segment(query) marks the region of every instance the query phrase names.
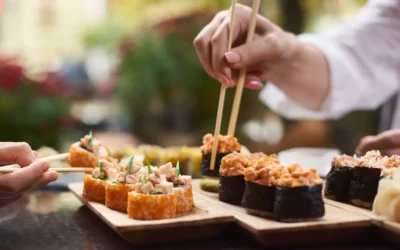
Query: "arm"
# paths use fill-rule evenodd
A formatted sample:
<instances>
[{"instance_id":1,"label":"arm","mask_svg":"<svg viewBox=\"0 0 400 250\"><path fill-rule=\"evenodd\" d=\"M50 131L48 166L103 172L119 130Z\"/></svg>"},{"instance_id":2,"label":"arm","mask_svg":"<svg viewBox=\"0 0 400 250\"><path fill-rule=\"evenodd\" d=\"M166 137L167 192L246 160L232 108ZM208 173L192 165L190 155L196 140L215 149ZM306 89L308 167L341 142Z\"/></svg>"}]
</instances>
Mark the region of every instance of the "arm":
<instances>
[{"instance_id":1,"label":"arm","mask_svg":"<svg viewBox=\"0 0 400 250\"><path fill-rule=\"evenodd\" d=\"M315 36L306 34L299 37L303 47L300 51L304 51L287 67L291 73L286 75L274 73L271 79L275 86L267 86L261 94L261 99L274 110L290 118L339 118L349 112L355 110L376 109L397 92L400 78L400 59L398 55L400 48L400 6L396 5L396 1L375 1L365 6L353 23L340 27L332 32ZM323 53L323 60L317 52L312 52L311 46Z\"/></svg>"}]
</instances>

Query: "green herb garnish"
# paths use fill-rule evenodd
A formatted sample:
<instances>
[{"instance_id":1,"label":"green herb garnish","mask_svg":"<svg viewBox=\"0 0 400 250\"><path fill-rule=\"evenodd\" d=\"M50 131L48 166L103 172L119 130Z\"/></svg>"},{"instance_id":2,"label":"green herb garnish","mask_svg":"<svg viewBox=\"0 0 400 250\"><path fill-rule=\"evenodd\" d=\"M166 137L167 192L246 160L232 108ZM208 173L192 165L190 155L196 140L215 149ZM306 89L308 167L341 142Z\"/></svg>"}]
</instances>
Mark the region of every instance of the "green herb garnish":
<instances>
[{"instance_id":1,"label":"green herb garnish","mask_svg":"<svg viewBox=\"0 0 400 250\"><path fill-rule=\"evenodd\" d=\"M92 178L96 178L93 174L92 177Z\"/></svg>"},{"instance_id":2,"label":"green herb garnish","mask_svg":"<svg viewBox=\"0 0 400 250\"><path fill-rule=\"evenodd\" d=\"M180 175L180 169L179 162L178 160L176 167L176 177L177 179Z\"/></svg>"},{"instance_id":3,"label":"green herb garnish","mask_svg":"<svg viewBox=\"0 0 400 250\"><path fill-rule=\"evenodd\" d=\"M147 161L147 165L149 174L153 173L152 172L152 170L148 160Z\"/></svg>"},{"instance_id":4,"label":"green herb garnish","mask_svg":"<svg viewBox=\"0 0 400 250\"><path fill-rule=\"evenodd\" d=\"M141 183L142 181L142 185L145 185L146 181L146 173L143 173Z\"/></svg>"},{"instance_id":5,"label":"green herb garnish","mask_svg":"<svg viewBox=\"0 0 400 250\"><path fill-rule=\"evenodd\" d=\"M129 164L128 162L127 174L129 174L131 170L132 169L134 156L133 155L130 159Z\"/></svg>"},{"instance_id":6,"label":"green herb garnish","mask_svg":"<svg viewBox=\"0 0 400 250\"><path fill-rule=\"evenodd\" d=\"M174 184L174 187L179 187L179 184Z\"/></svg>"},{"instance_id":7,"label":"green herb garnish","mask_svg":"<svg viewBox=\"0 0 400 250\"><path fill-rule=\"evenodd\" d=\"M89 149L92 150L93 144L93 138L91 129L88 136L89 138Z\"/></svg>"},{"instance_id":8,"label":"green herb garnish","mask_svg":"<svg viewBox=\"0 0 400 250\"><path fill-rule=\"evenodd\" d=\"M114 181L111 183L116 184L121 184L121 182L119 181Z\"/></svg>"}]
</instances>

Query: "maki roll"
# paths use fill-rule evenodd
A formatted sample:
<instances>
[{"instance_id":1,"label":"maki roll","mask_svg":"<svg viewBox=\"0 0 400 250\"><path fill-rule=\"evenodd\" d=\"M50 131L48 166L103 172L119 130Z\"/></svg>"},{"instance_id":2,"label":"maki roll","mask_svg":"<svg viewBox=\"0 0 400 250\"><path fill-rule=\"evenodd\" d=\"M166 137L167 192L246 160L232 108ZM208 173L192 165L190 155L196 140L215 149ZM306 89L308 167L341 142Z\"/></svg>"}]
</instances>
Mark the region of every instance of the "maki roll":
<instances>
[{"instance_id":1,"label":"maki roll","mask_svg":"<svg viewBox=\"0 0 400 250\"><path fill-rule=\"evenodd\" d=\"M219 200L227 203L236 204L241 204L245 188L244 172L245 172L247 166L246 158L245 156L235 152L228 155L222 158L222 162L219 171L220 175L219 192Z\"/></svg>"},{"instance_id":2,"label":"maki roll","mask_svg":"<svg viewBox=\"0 0 400 250\"><path fill-rule=\"evenodd\" d=\"M105 203L106 206L111 209L126 213L127 211L127 207L128 193L135 190L135 185L138 181L138 174L143 165L140 161L135 161L133 156L128 160L123 160L117 165L118 174L114 180L110 179L111 182L108 182L106 186L105 195L106 198Z\"/></svg>"},{"instance_id":3,"label":"maki roll","mask_svg":"<svg viewBox=\"0 0 400 250\"><path fill-rule=\"evenodd\" d=\"M150 176L143 172L140 182L135 185L135 191L128 193L128 206L127 210L129 218L140 220L157 220L174 218L176 213L176 207L177 199L173 189L173 184L162 179L157 177L157 172L150 174ZM156 181L160 183L154 185L150 180L156 178Z\"/></svg>"},{"instance_id":4,"label":"maki roll","mask_svg":"<svg viewBox=\"0 0 400 250\"><path fill-rule=\"evenodd\" d=\"M286 222L292 222L313 219L323 217L325 213L324 203L322 197L322 179L317 174L315 169L304 170L297 164L293 164L287 167L288 171L281 176L276 183L274 206L274 212L277 219Z\"/></svg>"},{"instance_id":5,"label":"maki roll","mask_svg":"<svg viewBox=\"0 0 400 250\"><path fill-rule=\"evenodd\" d=\"M324 194L326 198L342 202L349 203L349 194L348 190L353 176L354 167L358 166L359 162L356 158L346 155L342 155L340 156L335 156L332 160L332 165L331 169L326 178L326 183L325 190Z\"/></svg>"},{"instance_id":6,"label":"maki roll","mask_svg":"<svg viewBox=\"0 0 400 250\"><path fill-rule=\"evenodd\" d=\"M78 142L72 144L69 151L68 164L72 167L80 167L97 168L99 160L109 160L109 156L107 148L105 148L99 140L93 138L91 131L90 133L83 138Z\"/></svg>"},{"instance_id":7,"label":"maki roll","mask_svg":"<svg viewBox=\"0 0 400 250\"><path fill-rule=\"evenodd\" d=\"M117 172L115 166L111 163L104 160L99 160L98 165L93 171L91 175L85 175L84 180L83 199L87 201L92 201L101 203L105 204L106 194L105 196L106 191L106 187L109 179L109 177L116 178Z\"/></svg>"},{"instance_id":8,"label":"maki roll","mask_svg":"<svg viewBox=\"0 0 400 250\"><path fill-rule=\"evenodd\" d=\"M384 165L388 158L382 157L379 151L369 151L365 156L361 157L360 162L360 166L355 167L353 171L352 179L350 183L349 190L349 197L350 203L356 206L369 209L372 209L373 202L375 197L377 193L378 187L379 182Z\"/></svg>"},{"instance_id":9,"label":"maki roll","mask_svg":"<svg viewBox=\"0 0 400 250\"><path fill-rule=\"evenodd\" d=\"M159 171L161 175L165 176L167 181L173 184L174 190L175 195L177 200L176 205L176 213L184 213L188 212L192 210L194 206L194 202L192 188L191 183L192 179L191 176L185 175L180 175L180 167L178 161L176 168L173 168L172 163L168 163L162 166L160 166Z\"/></svg>"},{"instance_id":10,"label":"maki roll","mask_svg":"<svg viewBox=\"0 0 400 250\"><path fill-rule=\"evenodd\" d=\"M213 177L218 177L220 176L219 172L219 168L221 163L222 158L227 155L234 152L240 152L241 146L238 142L236 138L232 136L225 136L219 135L217 153L216 158L215 165L213 170L210 169L212 150L214 139L213 135L208 134L203 137L203 144L201 147L202 156L201 169L201 173L206 176Z\"/></svg>"},{"instance_id":11,"label":"maki roll","mask_svg":"<svg viewBox=\"0 0 400 250\"><path fill-rule=\"evenodd\" d=\"M256 165L247 168L245 172L245 191L243 196L242 205L248 213L263 216L271 216L274 211L274 206L276 185L277 181L283 174L286 170L285 167L275 162L265 162L268 164Z\"/></svg>"}]
</instances>

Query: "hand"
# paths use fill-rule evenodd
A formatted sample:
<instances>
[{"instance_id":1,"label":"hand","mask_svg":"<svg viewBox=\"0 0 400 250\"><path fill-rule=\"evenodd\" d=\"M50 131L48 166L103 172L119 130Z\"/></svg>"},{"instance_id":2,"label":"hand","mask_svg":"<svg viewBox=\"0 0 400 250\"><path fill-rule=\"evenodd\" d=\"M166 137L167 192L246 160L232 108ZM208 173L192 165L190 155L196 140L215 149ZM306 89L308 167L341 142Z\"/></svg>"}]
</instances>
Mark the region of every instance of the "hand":
<instances>
[{"instance_id":1,"label":"hand","mask_svg":"<svg viewBox=\"0 0 400 250\"><path fill-rule=\"evenodd\" d=\"M214 18L199 34L194 41L195 48L202 65L209 75L219 81L226 87L234 87L237 79L239 69L247 67L247 74L245 82L245 87L252 89L261 89L263 86L263 81L269 80L269 74L273 71L285 71L284 64L289 61L295 55L299 43L294 35L286 32L258 14L254 39L250 44L239 45L244 43L246 39L251 13L251 8L238 4L235 11L235 22L233 25L233 49L227 52L228 48L228 43L230 15L229 11L223 11L218 13Z\"/></svg>"},{"instance_id":2,"label":"hand","mask_svg":"<svg viewBox=\"0 0 400 250\"><path fill-rule=\"evenodd\" d=\"M380 150L382 154L390 156L394 154L400 154L400 130L390 130L382 133L376 136L367 136L362 138L359 144L356 149L356 153L360 155L364 154L370 150Z\"/></svg>"},{"instance_id":3,"label":"hand","mask_svg":"<svg viewBox=\"0 0 400 250\"><path fill-rule=\"evenodd\" d=\"M21 143L5 142L0 144L0 164L12 164L17 163L22 167L21 169L9 174L0 174L0 207L19 199L22 193L31 190L40 188L47 185L50 182L55 181L58 177L57 172L47 172L49 165L47 162L36 161L36 154L27 143Z\"/></svg>"}]
</instances>

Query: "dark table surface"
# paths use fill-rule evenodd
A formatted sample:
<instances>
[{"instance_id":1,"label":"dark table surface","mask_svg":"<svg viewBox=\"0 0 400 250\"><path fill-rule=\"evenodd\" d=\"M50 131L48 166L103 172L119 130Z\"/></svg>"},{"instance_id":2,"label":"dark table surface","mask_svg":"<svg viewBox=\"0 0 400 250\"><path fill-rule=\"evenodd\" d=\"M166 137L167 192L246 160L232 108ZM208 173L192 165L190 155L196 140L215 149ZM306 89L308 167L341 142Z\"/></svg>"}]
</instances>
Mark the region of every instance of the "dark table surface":
<instances>
[{"instance_id":1,"label":"dark table surface","mask_svg":"<svg viewBox=\"0 0 400 250\"><path fill-rule=\"evenodd\" d=\"M50 186L47 190L36 191L25 195L18 201L5 207L0 208L0 250L13 249L55 249L59 250L66 249L85 249L89 250L100 249L262 249L262 247L246 236L240 229L232 227L215 238L201 241L185 242L175 245L153 246L131 246L105 224L76 198L71 192L67 191L64 183L62 179L57 185ZM371 236L365 235L354 241L340 244L331 244L324 246L303 247L295 246L289 249L353 249L360 250L375 249L379 250L400 249L400 247L379 238L372 234Z\"/></svg>"}]
</instances>

